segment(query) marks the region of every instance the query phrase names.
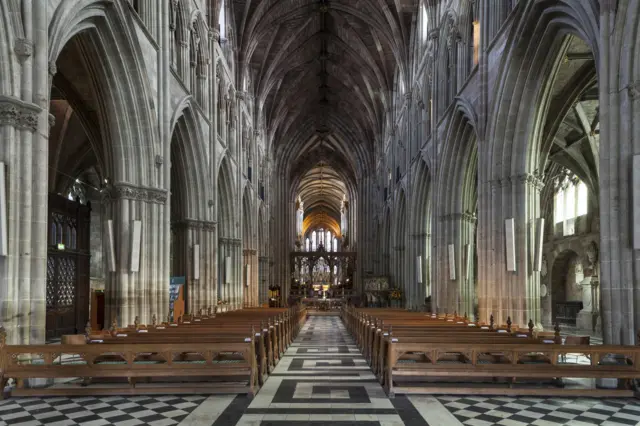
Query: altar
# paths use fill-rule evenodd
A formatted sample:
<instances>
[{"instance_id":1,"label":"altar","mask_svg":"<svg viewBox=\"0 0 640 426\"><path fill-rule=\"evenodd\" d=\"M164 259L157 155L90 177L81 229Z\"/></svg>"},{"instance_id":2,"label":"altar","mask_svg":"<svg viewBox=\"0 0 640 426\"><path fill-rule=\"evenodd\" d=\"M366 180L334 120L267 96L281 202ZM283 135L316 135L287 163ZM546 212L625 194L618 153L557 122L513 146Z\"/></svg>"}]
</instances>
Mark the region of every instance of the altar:
<instances>
[{"instance_id":1,"label":"altar","mask_svg":"<svg viewBox=\"0 0 640 426\"><path fill-rule=\"evenodd\" d=\"M338 303L342 304L352 295L353 283L353 275L355 267L356 252L327 252L321 248L312 252L291 252L291 283L290 300L305 301L312 303L316 306L332 306Z\"/></svg>"}]
</instances>

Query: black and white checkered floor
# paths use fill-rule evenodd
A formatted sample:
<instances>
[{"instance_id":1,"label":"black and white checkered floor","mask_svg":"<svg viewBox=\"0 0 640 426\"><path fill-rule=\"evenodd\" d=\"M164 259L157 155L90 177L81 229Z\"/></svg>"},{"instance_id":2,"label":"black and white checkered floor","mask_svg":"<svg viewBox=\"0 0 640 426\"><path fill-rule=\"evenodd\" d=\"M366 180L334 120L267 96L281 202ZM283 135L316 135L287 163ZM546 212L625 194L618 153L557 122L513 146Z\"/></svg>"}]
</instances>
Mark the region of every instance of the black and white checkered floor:
<instances>
[{"instance_id":1,"label":"black and white checkered floor","mask_svg":"<svg viewBox=\"0 0 640 426\"><path fill-rule=\"evenodd\" d=\"M310 319L255 398L250 400L243 396L161 396L9 399L0 403L0 425L74 425L78 424L131 426L138 425L200 425L231 426L235 425L288 426L343 424L361 426L440 425L445 426L468 425L474 426L567 425L640 425L640 400L556 399L534 398L431 396L398 396L392 400L388 399L338 317L318 316Z\"/></svg>"}]
</instances>

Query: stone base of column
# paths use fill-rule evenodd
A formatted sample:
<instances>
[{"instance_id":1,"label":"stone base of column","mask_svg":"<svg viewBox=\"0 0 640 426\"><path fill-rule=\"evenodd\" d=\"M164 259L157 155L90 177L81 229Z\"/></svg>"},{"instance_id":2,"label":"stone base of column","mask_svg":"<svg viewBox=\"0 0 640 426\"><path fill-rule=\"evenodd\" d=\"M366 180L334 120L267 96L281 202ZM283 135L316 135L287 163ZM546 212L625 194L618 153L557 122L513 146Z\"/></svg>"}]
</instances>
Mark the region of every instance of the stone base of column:
<instances>
[{"instance_id":1,"label":"stone base of column","mask_svg":"<svg viewBox=\"0 0 640 426\"><path fill-rule=\"evenodd\" d=\"M45 300L6 300L0 302L0 310L3 314L0 325L4 328L7 338L7 344L44 344L46 337L46 313ZM20 305L20 309L15 308Z\"/></svg>"},{"instance_id":2,"label":"stone base of column","mask_svg":"<svg viewBox=\"0 0 640 426\"><path fill-rule=\"evenodd\" d=\"M597 327L598 317L597 313L591 312L587 312L583 310L578 313L577 317L576 326L579 331L588 333L590 334L597 333Z\"/></svg>"},{"instance_id":3,"label":"stone base of column","mask_svg":"<svg viewBox=\"0 0 640 426\"><path fill-rule=\"evenodd\" d=\"M596 379L596 388L603 389L617 389L618 387L618 379Z\"/></svg>"}]
</instances>

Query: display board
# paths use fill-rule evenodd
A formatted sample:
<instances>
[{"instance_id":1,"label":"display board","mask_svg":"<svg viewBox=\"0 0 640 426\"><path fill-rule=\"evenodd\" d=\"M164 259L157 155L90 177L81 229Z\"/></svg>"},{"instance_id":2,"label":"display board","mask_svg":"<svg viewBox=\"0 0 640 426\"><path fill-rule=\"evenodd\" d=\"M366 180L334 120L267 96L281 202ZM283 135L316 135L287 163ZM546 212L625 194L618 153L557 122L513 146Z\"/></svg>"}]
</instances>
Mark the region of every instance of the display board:
<instances>
[{"instance_id":1,"label":"display board","mask_svg":"<svg viewBox=\"0 0 640 426\"><path fill-rule=\"evenodd\" d=\"M180 276L178 277L171 277L170 281L169 298L169 311L171 316L174 321L184 315L185 304L184 299L184 285L186 280L184 276Z\"/></svg>"}]
</instances>

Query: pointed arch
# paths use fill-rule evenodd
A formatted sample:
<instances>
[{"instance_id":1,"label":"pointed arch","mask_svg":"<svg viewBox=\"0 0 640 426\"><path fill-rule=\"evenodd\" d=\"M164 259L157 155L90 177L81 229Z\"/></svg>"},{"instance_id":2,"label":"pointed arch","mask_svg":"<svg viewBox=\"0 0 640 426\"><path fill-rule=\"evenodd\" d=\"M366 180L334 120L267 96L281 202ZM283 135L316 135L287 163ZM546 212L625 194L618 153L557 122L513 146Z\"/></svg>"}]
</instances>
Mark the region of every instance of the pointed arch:
<instances>
[{"instance_id":1,"label":"pointed arch","mask_svg":"<svg viewBox=\"0 0 640 426\"><path fill-rule=\"evenodd\" d=\"M111 145L105 159L114 181L129 182L152 187L157 186L153 165L154 153L162 151L149 100L153 98L143 60L143 56L135 34L132 19L125 3L102 0L62 0L55 12L49 25L49 63L54 63L69 40L78 34L87 40L86 46L94 46L86 52L90 57L89 62L96 65L91 69L101 82L98 99L101 104L100 119L105 125L101 128L104 140L120 141Z\"/></svg>"},{"instance_id":2,"label":"pointed arch","mask_svg":"<svg viewBox=\"0 0 640 426\"><path fill-rule=\"evenodd\" d=\"M595 0L586 0L578 2L567 0L546 0L535 2L526 2L522 8L517 9L517 19L512 28L506 45L510 47L505 53L495 81L499 82L496 99L489 123L487 138L487 151L492 179L500 179L507 176L538 172L544 168L543 161L541 127L536 125L546 114L549 106L549 94L553 84L553 76L561 60L559 53L566 47L566 35L577 35L592 49L597 71L600 63L599 32L599 2Z\"/></svg>"},{"instance_id":3,"label":"pointed arch","mask_svg":"<svg viewBox=\"0 0 640 426\"><path fill-rule=\"evenodd\" d=\"M421 256L422 267L422 285L420 289L425 292L418 291L419 302L421 303L422 298L431 295L431 275L430 273L432 269L430 264L432 258L431 241L433 217L433 206L434 192L432 186L432 181L431 172L426 161L419 158L414 175L412 205L411 212L412 216L411 223L412 228L410 231L417 244L416 256Z\"/></svg>"},{"instance_id":4,"label":"pointed arch","mask_svg":"<svg viewBox=\"0 0 640 426\"><path fill-rule=\"evenodd\" d=\"M183 218L206 220L212 220L212 214L207 201L213 199L213 193L207 177L208 164L208 153L204 150L207 145L198 119L194 107L194 99L190 96L186 96L178 105L173 114L170 127L171 131L171 163L172 183L179 183L180 189L178 195L182 209ZM172 185L172 196L176 195L173 191ZM174 181L174 172L177 176Z\"/></svg>"}]
</instances>

